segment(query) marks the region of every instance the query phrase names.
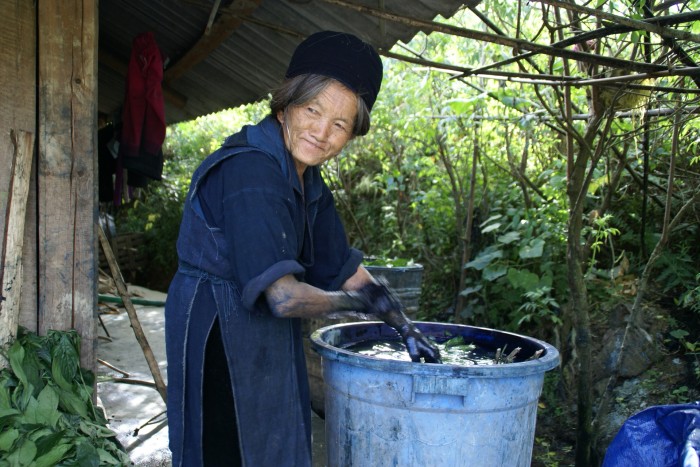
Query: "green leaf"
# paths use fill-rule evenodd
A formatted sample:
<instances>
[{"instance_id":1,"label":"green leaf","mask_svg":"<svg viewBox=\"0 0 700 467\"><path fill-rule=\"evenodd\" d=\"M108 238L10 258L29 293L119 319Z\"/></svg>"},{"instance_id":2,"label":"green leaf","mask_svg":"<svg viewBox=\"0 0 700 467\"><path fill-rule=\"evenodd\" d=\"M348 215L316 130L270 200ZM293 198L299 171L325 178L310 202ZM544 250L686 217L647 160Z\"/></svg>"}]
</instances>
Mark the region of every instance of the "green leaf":
<instances>
[{"instance_id":1,"label":"green leaf","mask_svg":"<svg viewBox=\"0 0 700 467\"><path fill-rule=\"evenodd\" d=\"M465 344L464 337L462 336L457 336L450 339L444 343L444 345L445 349L449 349L456 346L463 345Z\"/></svg>"},{"instance_id":2,"label":"green leaf","mask_svg":"<svg viewBox=\"0 0 700 467\"><path fill-rule=\"evenodd\" d=\"M18 429L14 428L11 428L5 431L0 432L0 452L7 452L11 450L15 441L19 438L20 434ZM6 456L0 456L1 459Z\"/></svg>"},{"instance_id":3,"label":"green leaf","mask_svg":"<svg viewBox=\"0 0 700 467\"><path fill-rule=\"evenodd\" d=\"M501 218L502 217L504 217L500 214L496 214L496 215L491 216L480 224L479 227L483 229L486 226L491 222Z\"/></svg>"},{"instance_id":4,"label":"green leaf","mask_svg":"<svg viewBox=\"0 0 700 467\"><path fill-rule=\"evenodd\" d=\"M483 270L482 275L483 279L491 282L503 276L507 273L507 266L503 265L495 264L496 265L490 264Z\"/></svg>"},{"instance_id":5,"label":"green leaf","mask_svg":"<svg viewBox=\"0 0 700 467\"><path fill-rule=\"evenodd\" d=\"M76 375L80 365L78 354L67 334L62 334L57 344L54 348L52 354L52 375L57 384L63 389L68 391L72 390L72 382Z\"/></svg>"},{"instance_id":6,"label":"green leaf","mask_svg":"<svg viewBox=\"0 0 700 467\"><path fill-rule=\"evenodd\" d=\"M98 447L97 451L99 456L100 465L124 465L124 459L119 459L114 456L110 453L104 449Z\"/></svg>"},{"instance_id":7,"label":"green leaf","mask_svg":"<svg viewBox=\"0 0 700 467\"><path fill-rule=\"evenodd\" d=\"M83 418L87 418L88 416L87 404L77 396L73 393L69 391L60 389L59 392L59 404L67 413L78 415Z\"/></svg>"},{"instance_id":8,"label":"green leaf","mask_svg":"<svg viewBox=\"0 0 700 467\"><path fill-rule=\"evenodd\" d=\"M483 270L487 266L494 260L503 257L503 252L499 250L494 251L480 253L475 259L465 264L464 269L472 268L478 270Z\"/></svg>"},{"instance_id":9,"label":"green leaf","mask_svg":"<svg viewBox=\"0 0 700 467\"><path fill-rule=\"evenodd\" d=\"M89 422L90 421L81 420L79 425L80 431L87 435L91 438L112 438L116 436L116 435L112 430L105 426Z\"/></svg>"},{"instance_id":10,"label":"green leaf","mask_svg":"<svg viewBox=\"0 0 700 467\"><path fill-rule=\"evenodd\" d=\"M3 409L9 408L13 405L11 403L10 391L9 387L0 380L0 408ZM9 376L7 379L10 380Z\"/></svg>"},{"instance_id":11,"label":"green leaf","mask_svg":"<svg viewBox=\"0 0 700 467\"><path fill-rule=\"evenodd\" d=\"M676 339L680 340L683 339L689 335L689 332L682 329L677 329L675 330L670 332L670 335Z\"/></svg>"},{"instance_id":12,"label":"green leaf","mask_svg":"<svg viewBox=\"0 0 700 467\"><path fill-rule=\"evenodd\" d=\"M488 225L482 229L482 234L484 234L498 229L502 225L499 223L494 223Z\"/></svg>"},{"instance_id":13,"label":"green leaf","mask_svg":"<svg viewBox=\"0 0 700 467\"><path fill-rule=\"evenodd\" d=\"M26 466L32 465L36 457L37 449L35 443L27 439L25 439L19 446L19 447L8 456L8 461L9 459L11 465Z\"/></svg>"},{"instance_id":14,"label":"green leaf","mask_svg":"<svg viewBox=\"0 0 700 467\"><path fill-rule=\"evenodd\" d=\"M46 438L54 434L54 431L48 427L44 425L38 424L36 429L28 433L28 439L36 443L37 447L37 454L40 455L44 453L40 449L39 444L41 440Z\"/></svg>"},{"instance_id":15,"label":"green leaf","mask_svg":"<svg viewBox=\"0 0 700 467\"><path fill-rule=\"evenodd\" d=\"M12 394L12 401L11 405L18 408L20 411L24 411L29 403L30 400L33 399L33 394L34 388L30 385L26 386L18 386Z\"/></svg>"},{"instance_id":16,"label":"green leaf","mask_svg":"<svg viewBox=\"0 0 700 467\"><path fill-rule=\"evenodd\" d=\"M536 288L539 282L539 277L538 275L526 270L519 270L515 268L511 268L508 270L507 277L510 284L515 288L519 288L527 291Z\"/></svg>"},{"instance_id":17,"label":"green leaf","mask_svg":"<svg viewBox=\"0 0 700 467\"><path fill-rule=\"evenodd\" d=\"M521 247L519 253L520 259L538 258L542 256L543 252L543 248L545 243L544 240L538 238L532 240L529 244Z\"/></svg>"},{"instance_id":18,"label":"green leaf","mask_svg":"<svg viewBox=\"0 0 700 467\"><path fill-rule=\"evenodd\" d=\"M37 399L33 397L30 397L24 409L24 419L25 423L32 424L37 424L41 422L38 420L38 416L37 414L39 410L39 405Z\"/></svg>"},{"instance_id":19,"label":"green leaf","mask_svg":"<svg viewBox=\"0 0 700 467\"><path fill-rule=\"evenodd\" d=\"M56 427L60 414L58 411L59 399L58 395L54 389L50 385L46 385L39 395L38 398L38 408L37 421L46 424L52 428Z\"/></svg>"},{"instance_id":20,"label":"green leaf","mask_svg":"<svg viewBox=\"0 0 700 467\"><path fill-rule=\"evenodd\" d=\"M520 239L520 235L519 232L515 231L511 231L498 237L497 241L503 244L509 244Z\"/></svg>"},{"instance_id":21,"label":"green leaf","mask_svg":"<svg viewBox=\"0 0 700 467\"><path fill-rule=\"evenodd\" d=\"M29 384L27 377L22 366L24 359L25 353L25 349L21 345L20 340L15 340L15 341L10 348L8 353L10 365L14 373L20 381L25 387Z\"/></svg>"},{"instance_id":22,"label":"green leaf","mask_svg":"<svg viewBox=\"0 0 700 467\"><path fill-rule=\"evenodd\" d=\"M56 431L50 430L46 430L39 438L33 438L37 447L37 456L43 456L60 444L68 443L72 445L71 441L72 435L69 430L60 430Z\"/></svg>"},{"instance_id":23,"label":"green leaf","mask_svg":"<svg viewBox=\"0 0 700 467\"><path fill-rule=\"evenodd\" d=\"M470 114L474 112L475 107L483 102L483 98L480 94L479 96L473 98L459 99L452 99L447 101L446 103L453 113L457 115L465 115Z\"/></svg>"},{"instance_id":24,"label":"green leaf","mask_svg":"<svg viewBox=\"0 0 700 467\"><path fill-rule=\"evenodd\" d=\"M66 455L70 450L72 446L68 443L64 443L55 445L50 451L43 455L37 458L34 465L36 467L51 467L57 464L62 460L67 457Z\"/></svg>"},{"instance_id":25,"label":"green leaf","mask_svg":"<svg viewBox=\"0 0 700 467\"><path fill-rule=\"evenodd\" d=\"M461 291L460 294L462 296L467 297L472 294L480 291L484 287L481 285L475 285L477 286L468 287Z\"/></svg>"},{"instance_id":26,"label":"green leaf","mask_svg":"<svg viewBox=\"0 0 700 467\"><path fill-rule=\"evenodd\" d=\"M22 413L18 410L13 408L6 408L2 407L4 408L0 408L0 420L1 420L6 417L10 417Z\"/></svg>"},{"instance_id":27,"label":"green leaf","mask_svg":"<svg viewBox=\"0 0 700 467\"><path fill-rule=\"evenodd\" d=\"M100 458L96 448L90 442L84 441L76 446L76 452L75 465L82 467L99 467L100 463Z\"/></svg>"}]
</instances>

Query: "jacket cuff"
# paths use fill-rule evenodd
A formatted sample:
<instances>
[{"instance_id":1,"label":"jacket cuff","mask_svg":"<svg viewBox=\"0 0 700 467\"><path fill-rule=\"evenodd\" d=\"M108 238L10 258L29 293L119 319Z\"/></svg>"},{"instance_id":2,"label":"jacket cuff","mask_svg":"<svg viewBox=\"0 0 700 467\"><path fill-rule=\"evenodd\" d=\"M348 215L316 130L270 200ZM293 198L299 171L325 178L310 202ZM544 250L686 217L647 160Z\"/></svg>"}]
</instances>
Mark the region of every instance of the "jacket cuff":
<instances>
[{"instance_id":1,"label":"jacket cuff","mask_svg":"<svg viewBox=\"0 0 700 467\"><path fill-rule=\"evenodd\" d=\"M261 274L255 277L248 282L243 289L242 294L242 303L247 310L252 310L256 301L266 288L282 277L289 274L296 274L303 273L305 270L301 264L294 260L285 260L274 264Z\"/></svg>"}]
</instances>

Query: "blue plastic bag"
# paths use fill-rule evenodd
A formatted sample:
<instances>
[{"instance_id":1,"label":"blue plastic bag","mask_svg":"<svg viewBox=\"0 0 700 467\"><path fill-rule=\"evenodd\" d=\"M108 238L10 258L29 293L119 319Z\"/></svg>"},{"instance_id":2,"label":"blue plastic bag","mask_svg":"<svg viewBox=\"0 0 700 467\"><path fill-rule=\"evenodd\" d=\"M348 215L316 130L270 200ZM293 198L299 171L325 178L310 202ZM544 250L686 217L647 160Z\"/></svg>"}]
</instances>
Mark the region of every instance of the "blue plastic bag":
<instances>
[{"instance_id":1,"label":"blue plastic bag","mask_svg":"<svg viewBox=\"0 0 700 467\"><path fill-rule=\"evenodd\" d=\"M629 418L623 425L608 448L603 463L603 467L700 467L700 401L688 404L670 405L650 407Z\"/></svg>"}]
</instances>

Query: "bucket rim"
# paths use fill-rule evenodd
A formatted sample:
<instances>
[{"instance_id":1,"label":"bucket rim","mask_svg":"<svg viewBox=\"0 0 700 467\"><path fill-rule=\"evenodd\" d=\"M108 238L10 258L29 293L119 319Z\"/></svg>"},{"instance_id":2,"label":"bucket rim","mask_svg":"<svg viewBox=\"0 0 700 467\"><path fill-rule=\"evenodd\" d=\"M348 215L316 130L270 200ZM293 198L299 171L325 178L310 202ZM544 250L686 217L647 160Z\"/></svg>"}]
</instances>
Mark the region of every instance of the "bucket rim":
<instances>
[{"instance_id":1,"label":"bucket rim","mask_svg":"<svg viewBox=\"0 0 700 467\"><path fill-rule=\"evenodd\" d=\"M415 263L411 265L398 266L388 265L363 265L368 271L373 272L387 271L400 272L423 272L424 267L421 263Z\"/></svg>"},{"instance_id":2,"label":"bucket rim","mask_svg":"<svg viewBox=\"0 0 700 467\"><path fill-rule=\"evenodd\" d=\"M515 333L488 328L461 324L418 321L413 322L425 334L429 326L438 326L443 328L468 330L485 333L490 333L524 340L544 350L541 356L534 360L504 364L492 365L476 365L468 366L445 364L423 363L385 359L363 355L332 345L326 341L333 335L339 335L344 328L357 327L378 327L392 329L382 321L364 321L360 322L341 323L323 327L316 330L309 336L312 347L322 358L360 367L403 374L453 377L477 377L492 378L517 377L543 373L558 366L560 358L558 350L553 346L545 341Z\"/></svg>"}]
</instances>

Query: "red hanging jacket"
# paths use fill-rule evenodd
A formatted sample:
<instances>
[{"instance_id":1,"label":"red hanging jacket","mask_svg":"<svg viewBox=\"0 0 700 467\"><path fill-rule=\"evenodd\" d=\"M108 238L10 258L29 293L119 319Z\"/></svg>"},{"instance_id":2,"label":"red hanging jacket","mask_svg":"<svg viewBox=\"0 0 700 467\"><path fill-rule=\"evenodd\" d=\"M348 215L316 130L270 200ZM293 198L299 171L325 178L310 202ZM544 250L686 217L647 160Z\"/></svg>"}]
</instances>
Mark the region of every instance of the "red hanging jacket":
<instances>
[{"instance_id":1,"label":"red hanging jacket","mask_svg":"<svg viewBox=\"0 0 700 467\"><path fill-rule=\"evenodd\" d=\"M120 141L120 153L127 158L132 157L158 157L165 137L166 126L163 95L161 85L163 77L163 62L160 51L156 43L152 32L144 32L133 39L132 51L127 73L126 93L122 115L122 127Z\"/></svg>"}]
</instances>

